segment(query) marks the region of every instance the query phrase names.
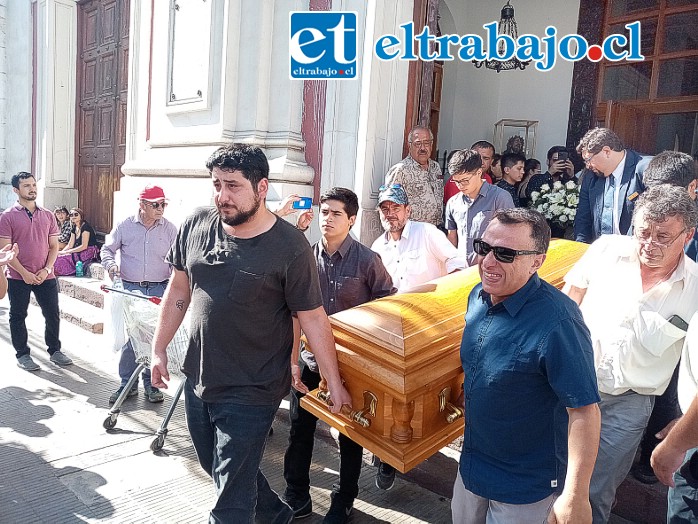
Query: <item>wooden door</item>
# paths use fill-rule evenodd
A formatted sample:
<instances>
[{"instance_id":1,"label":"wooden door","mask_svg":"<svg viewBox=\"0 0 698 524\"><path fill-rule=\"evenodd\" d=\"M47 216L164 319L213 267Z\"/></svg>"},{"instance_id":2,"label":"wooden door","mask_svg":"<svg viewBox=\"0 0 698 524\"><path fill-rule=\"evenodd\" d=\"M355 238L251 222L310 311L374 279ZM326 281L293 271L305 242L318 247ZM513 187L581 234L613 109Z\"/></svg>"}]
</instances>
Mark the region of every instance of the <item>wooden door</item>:
<instances>
[{"instance_id":1,"label":"wooden door","mask_svg":"<svg viewBox=\"0 0 698 524\"><path fill-rule=\"evenodd\" d=\"M625 103L613 101L608 101L604 123L604 127L611 129L620 137L626 147L645 154L655 154L657 127L657 116L645 109Z\"/></svg>"},{"instance_id":2,"label":"wooden door","mask_svg":"<svg viewBox=\"0 0 698 524\"><path fill-rule=\"evenodd\" d=\"M443 64L430 61L415 60L409 63L407 101L403 148L403 158L409 154L409 146L407 139L409 131L417 125L427 127L431 129L435 139L431 157L436 158L437 149L438 111L440 107L441 91L441 84L443 72ZM413 11L413 21L417 32L421 32L422 28L426 25L430 27L431 34L439 35L438 20L438 0L415 0ZM431 126L431 118L436 115L437 123ZM435 44L431 43L430 51L434 52ZM416 43L413 51L417 51Z\"/></svg>"},{"instance_id":3,"label":"wooden door","mask_svg":"<svg viewBox=\"0 0 698 524\"><path fill-rule=\"evenodd\" d=\"M126 112L128 69L129 0L87 0L79 5L78 16L77 118L76 135L77 162L76 183L79 205L84 211L87 219L99 233L108 233L112 227L113 195L119 189L120 169L125 159Z\"/></svg>"}]
</instances>

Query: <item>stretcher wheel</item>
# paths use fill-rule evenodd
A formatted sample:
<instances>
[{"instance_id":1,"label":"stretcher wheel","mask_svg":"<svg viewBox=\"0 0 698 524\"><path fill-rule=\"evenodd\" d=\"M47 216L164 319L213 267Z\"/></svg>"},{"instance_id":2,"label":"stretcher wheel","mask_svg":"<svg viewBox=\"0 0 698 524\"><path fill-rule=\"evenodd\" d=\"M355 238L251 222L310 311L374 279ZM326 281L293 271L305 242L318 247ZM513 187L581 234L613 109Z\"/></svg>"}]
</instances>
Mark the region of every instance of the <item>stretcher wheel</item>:
<instances>
[{"instance_id":1,"label":"stretcher wheel","mask_svg":"<svg viewBox=\"0 0 698 524\"><path fill-rule=\"evenodd\" d=\"M151 442L150 447L151 451L156 452L161 451L163 447L165 439L165 435L159 435Z\"/></svg>"},{"instance_id":2,"label":"stretcher wheel","mask_svg":"<svg viewBox=\"0 0 698 524\"><path fill-rule=\"evenodd\" d=\"M107 430L109 430L113 429L116 425L117 420L117 416L113 415L110 415L105 419L103 423L103 427Z\"/></svg>"}]
</instances>

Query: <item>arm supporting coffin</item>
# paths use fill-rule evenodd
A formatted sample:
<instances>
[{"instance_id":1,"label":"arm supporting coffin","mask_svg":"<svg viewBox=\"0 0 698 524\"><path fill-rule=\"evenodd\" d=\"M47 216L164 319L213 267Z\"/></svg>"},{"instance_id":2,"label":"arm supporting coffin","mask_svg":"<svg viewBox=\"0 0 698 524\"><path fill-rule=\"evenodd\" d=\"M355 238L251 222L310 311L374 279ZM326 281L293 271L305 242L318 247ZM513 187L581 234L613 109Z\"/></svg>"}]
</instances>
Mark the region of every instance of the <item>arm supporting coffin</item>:
<instances>
[{"instance_id":1,"label":"arm supporting coffin","mask_svg":"<svg viewBox=\"0 0 698 524\"><path fill-rule=\"evenodd\" d=\"M369 391L364 391L364 405L363 409L357 411L353 410L347 405L343 405L340 413L352 421L357 423L363 427L366 428L370 427L371 421L366 415L369 415L375 419L376 411L377 399L376 395ZM316 396L320 400L331 406L332 404L329 391L317 390Z\"/></svg>"}]
</instances>

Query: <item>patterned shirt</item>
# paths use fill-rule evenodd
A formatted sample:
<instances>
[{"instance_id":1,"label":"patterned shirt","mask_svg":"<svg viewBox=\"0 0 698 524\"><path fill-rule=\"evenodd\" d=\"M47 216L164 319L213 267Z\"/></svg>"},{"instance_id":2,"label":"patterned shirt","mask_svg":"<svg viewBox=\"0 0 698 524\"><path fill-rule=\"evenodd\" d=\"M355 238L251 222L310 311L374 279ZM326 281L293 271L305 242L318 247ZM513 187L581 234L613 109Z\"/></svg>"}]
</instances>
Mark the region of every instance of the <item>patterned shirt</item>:
<instances>
[{"instance_id":1,"label":"patterned shirt","mask_svg":"<svg viewBox=\"0 0 698 524\"><path fill-rule=\"evenodd\" d=\"M502 178L501 180L497 182L496 186L507 191L512 197L513 202L515 207L520 207L520 202L517 189L515 185L510 184Z\"/></svg>"},{"instance_id":2,"label":"patterned shirt","mask_svg":"<svg viewBox=\"0 0 698 524\"><path fill-rule=\"evenodd\" d=\"M410 155L390 168L386 176L385 185L400 184L405 188L412 211L410 218L415 221L431 223L436 226L443 224L443 205L444 185L442 172L438 163L430 159L428 171L424 170Z\"/></svg>"}]
</instances>

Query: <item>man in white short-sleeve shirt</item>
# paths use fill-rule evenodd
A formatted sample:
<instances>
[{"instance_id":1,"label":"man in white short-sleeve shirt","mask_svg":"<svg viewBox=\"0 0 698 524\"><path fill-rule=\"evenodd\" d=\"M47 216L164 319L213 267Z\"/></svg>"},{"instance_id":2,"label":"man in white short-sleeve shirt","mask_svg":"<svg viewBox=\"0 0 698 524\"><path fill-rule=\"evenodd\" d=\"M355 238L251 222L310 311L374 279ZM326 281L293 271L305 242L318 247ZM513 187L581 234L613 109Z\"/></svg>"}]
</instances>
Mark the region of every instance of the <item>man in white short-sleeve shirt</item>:
<instances>
[{"instance_id":1,"label":"man in white short-sleeve shirt","mask_svg":"<svg viewBox=\"0 0 698 524\"><path fill-rule=\"evenodd\" d=\"M698 210L683 188L660 185L645 192L638 200L633 218L634 236L606 235L598 239L565 277L567 294L578 303L591 333L598 384L601 395L602 424L600 449L591 484L591 499L594 523L604 523L608 520L616 489L628 473L651 412L655 396L663 393L678 362L685 334L678 319L690 319L698 309L698 265L683 254L683 248L692 238L698 217Z\"/></svg>"}]
</instances>

